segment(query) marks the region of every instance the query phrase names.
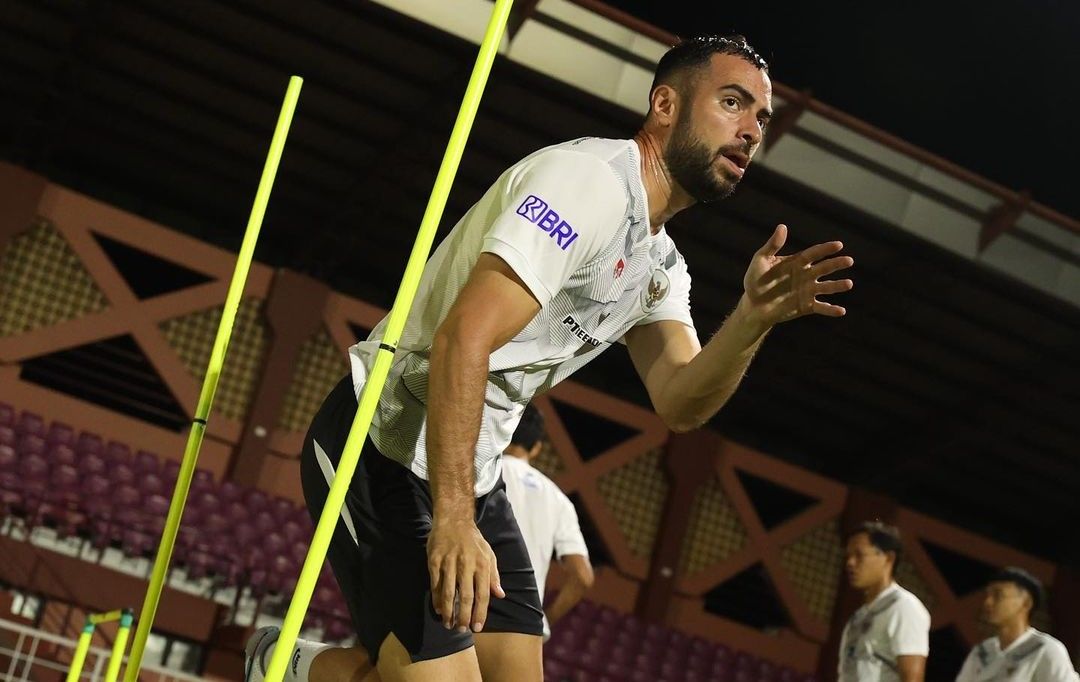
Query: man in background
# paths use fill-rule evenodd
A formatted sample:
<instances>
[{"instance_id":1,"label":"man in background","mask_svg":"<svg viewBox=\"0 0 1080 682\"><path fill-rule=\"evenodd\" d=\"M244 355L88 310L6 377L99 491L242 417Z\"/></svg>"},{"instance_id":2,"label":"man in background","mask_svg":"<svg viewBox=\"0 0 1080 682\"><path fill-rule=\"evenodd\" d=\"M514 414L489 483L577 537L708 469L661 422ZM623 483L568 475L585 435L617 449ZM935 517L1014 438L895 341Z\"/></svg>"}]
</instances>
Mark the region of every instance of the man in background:
<instances>
[{"instance_id":1,"label":"man in background","mask_svg":"<svg viewBox=\"0 0 1080 682\"><path fill-rule=\"evenodd\" d=\"M550 637L550 627L574 607L593 584L594 576L574 506L558 486L530 464L541 453L544 424L543 415L530 404L526 409L512 437L510 446L504 451L503 475L509 500L526 546L534 570L540 603L544 600L545 583L552 557L556 556L568 577L552 604L545 609L544 640Z\"/></svg>"},{"instance_id":2,"label":"man in background","mask_svg":"<svg viewBox=\"0 0 1080 682\"><path fill-rule=\"evenodd\" d=\"M982 618L996 630L996 634L974 647L968 656L957 678L957 682L1021 681L1026 682L1077 682L1078 676L1074 669L1065 646L1057 639L1032 627L1030 623L1030 614L1043 602L1044 594L1041 582L1025 570L1015 567L1003 568L988 584L982 610Z\"/></svg>"},{"instance_id":3,"label":"man in background","mask_svg":"<svg viewBox=\"0 0 1080 682\"><path fill-rule=\"evenodd\" d=\"M850 585L863 594L863 605L855 611L845 627L841 640L839 670L839 682L923 682L929 648L930 614L916 596L896 583L894 577L901 552L901 542L898 529L877 521L863 523L848 536L846 550L846 569Z\"/></svg>"}]
</instances>

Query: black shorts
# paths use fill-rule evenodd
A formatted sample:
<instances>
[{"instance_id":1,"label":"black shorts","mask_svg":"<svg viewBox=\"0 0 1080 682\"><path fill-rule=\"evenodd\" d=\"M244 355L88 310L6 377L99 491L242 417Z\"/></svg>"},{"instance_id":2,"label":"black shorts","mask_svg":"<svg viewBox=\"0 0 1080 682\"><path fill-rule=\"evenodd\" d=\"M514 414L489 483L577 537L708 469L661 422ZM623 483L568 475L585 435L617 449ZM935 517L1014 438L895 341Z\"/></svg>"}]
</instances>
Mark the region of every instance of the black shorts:
<instances>
[{"instance_id":1,"label":"black shorts","mask_svg":"<svg viewBox=\"0 0 1080 682\"><path fill-rule=\"evenodd\" d=\"M344 502L352 527L351 531L343 517L338 521L327 555L345 598L361 643L375 662L384 639L393 631L415 662L449 655L473 646L473 634L445 628L432 605L426 547L432 516L430 485L400 464L380 454L369 440L366 444ZM542 636L542 610L528 553L506 494L502 479L492 491L476 500L476 524L496 555L504 599L492 596L483 632L512 632ZM328 478L333 476L357 407L351 377L347 376L331 392L313 420L305 440L300 463L303 491L310 514L317 523L329 490Z\"/></svg>"}]
</instances>

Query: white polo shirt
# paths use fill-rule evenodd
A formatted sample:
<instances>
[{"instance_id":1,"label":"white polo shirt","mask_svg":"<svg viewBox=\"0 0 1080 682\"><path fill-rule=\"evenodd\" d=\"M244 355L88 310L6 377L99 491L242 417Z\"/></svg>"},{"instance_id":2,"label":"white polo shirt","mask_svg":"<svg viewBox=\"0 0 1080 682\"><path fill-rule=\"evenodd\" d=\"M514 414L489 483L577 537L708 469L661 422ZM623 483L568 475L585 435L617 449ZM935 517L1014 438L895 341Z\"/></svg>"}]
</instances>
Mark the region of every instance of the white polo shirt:
<instances>
[{"instance_id":1,"label":"white polo shirt","mask_svg":"<svg viewBox=\"0 0 1080 682\"><path fill-rule=\"evenodd\" d=\"M991 637L973 648L967 657L956 680L963 682L1077 682L1080 678L1074 668L1064 644L1055 638L1034 628L1030 628L1002 651L998 637Z\"/></svg>"},{"instance_id":2,"label":"white polo shirt","mask_svg":"<svg viewBox=\"0 0 1080 682\"><path fill-rule=\"evenodd\" d=\"M481 253L496 254L512 268L541 305L541 310L513 339L490 355L488 380L474 462L476 496L490 492L500 476L500 456L507 447L526 404L536 394L551 388L607 349L634 326L669 319L693 327L689 302L690 280L684 260L662 226L651 233L646 192L641 179L639 150L635 141L585 138L539 150L505 171L441 242L426 266L369 432L378 450L427 480L426 423L430 350L434 334L456 300ZM385 330L385 318L364 341L350 348L353 382L358 395L365 383Z\"/></svg>"},{"instance_id":3,"label":"white polo shirt","mask_svg":"<svg viewBox=\"0 0 1080 682\"><path fill-rule=\"evenodd\" d=\"M554 482L521 458L503 455L503 476L506 486L506 492L529 553L535 576L540 599L543 604L546 580L552 556L561 559L568 555L580 555L588 557L588 549L581 532L575 508L569 499ZM544 620L544 634L546 639L550 632L546 616Z\"/></svg>"},{"instance_id":4,"label":"white polo shirt","mask_svg":"<svg viewBox=\"0 0 1080 682\"><path fill-rule=\"evenodd\" d=\"M841 641L838 679L842 682L899 682L897 657L906 655L929 656L929 644L930 614L917 597L894 582L872 601L856 610L845 627Z\"/></svg>"}]
</instances>

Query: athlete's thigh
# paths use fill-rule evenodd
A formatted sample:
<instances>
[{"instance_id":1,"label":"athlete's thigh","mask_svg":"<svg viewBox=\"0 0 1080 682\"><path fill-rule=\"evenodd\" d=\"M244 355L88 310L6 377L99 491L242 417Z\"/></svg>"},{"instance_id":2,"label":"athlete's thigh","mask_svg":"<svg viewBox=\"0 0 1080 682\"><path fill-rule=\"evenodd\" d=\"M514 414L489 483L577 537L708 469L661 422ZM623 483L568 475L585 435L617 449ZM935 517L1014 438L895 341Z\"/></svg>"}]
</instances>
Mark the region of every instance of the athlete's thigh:
<instances>
[{"instance_id":1,"label":"athlete's thigh","mask_svg":"<svg viewBox=\"0 0 1080 682\"><path fill-rule=\"evenodd\" d=\"M543 682L542 661L542 637L538 635L504 632L486 633L482 632L474 635L476 653L483 682Z\"/></svg>"},{"instance_id":2,"label":"athlete's thigh","mask_svg":"<svg viewBox=\"0 0 1080 682\"><path fill-rule=\"evenodd\" d=\"M380 648L377 667L380 682L481 682L481 675L475 648L471 647L439 658L423 660L413 664L409 653L392 632L383 642Z\"/></svg>"}]
</instances>

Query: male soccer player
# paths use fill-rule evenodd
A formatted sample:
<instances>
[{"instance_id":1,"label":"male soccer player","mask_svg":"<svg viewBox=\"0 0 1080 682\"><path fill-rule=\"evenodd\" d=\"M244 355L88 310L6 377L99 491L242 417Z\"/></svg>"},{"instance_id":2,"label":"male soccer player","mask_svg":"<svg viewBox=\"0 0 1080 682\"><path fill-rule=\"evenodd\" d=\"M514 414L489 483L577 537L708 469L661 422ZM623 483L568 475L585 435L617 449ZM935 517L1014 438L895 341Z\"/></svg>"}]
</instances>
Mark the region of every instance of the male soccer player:
<instances>
[{"instance_id":1,"label":"male soccer player","mask_svg":"<svg viewBox=\"0 0 1080 682\"><path fill-rule=\"evenodd\" d=\"M839 678L840 682L921 682L924 678L929 646L930 615L918 598L895 582L894 575L901 552L900 534L896 528L879 522L868 522L860 525L847 539L846 569L850 585L863 594L863 604L850 618L843 632L840 647Z\"/></svg>"},{"instance_id":2,"label":"male soccer player","mask_svg":"<svg viewBox=\"0 0 1080 682\"><path fill-rule=\"evenodd\" d=\"M768 65L741 36L690 38L667 52L658 65L641 129L633 139L583 138L539 150L507 169L447 235L428 262L383 393L328 556L348 603L361 642L375 660L382 680L541 680L542 612L528 555L503 487L500 459L529 399L559 382L622 339L659 415L673 431L686 431L702 425L730 399L767 332L777 324L810 314L840 318L846 310L817 297L850 290L852 281L821 279L853 265L838 242L821 243L794 255L781 256L788 229L781 224L751 258L739 303L705 346L701 347L690 312L690 276L665 223L694 203L720 200L735 188L761 144L772 109ZM305 496L315 516L322 507L364 384L383 336L385 321L351 350L352 372L324 401L305 439L300 466ZM300 642L293 654L299 670L318 670L322 646ZM275 634L261 632L252 638L249 660L261 661ZM255 679L261 667L248 665Z\"/></svg>"},{"instance_id":3,"label":"male soccer player","mask_svg":"<svg viewBox=\"0 0 1080 682\"><path fill-rule=\"evenodd\" d=\"M987 586L982 609L983 619L996 630L994 636L980 643L968 654L956 682L1075 682L1079 679L1065 647L1059 640L1030 626L1030 614L1042 603L1044 592L1041 582L1027 571L1017 567L1006 567L994 576Z\"/></svg>"},{"instance_id":4,"label":"male soccer player","mask_svg":"<svg viewBox=\"0 0 1080 682\"><path fill-rule=\"evenodd\" d=\"M580 528L576 511L571 501L553 481L532 466L531 461L539 455L543 444L544 416L532 405L528 404L504 454L503 473L508 498L531 560L540 603L543 604L547 574L553 555L557 558L566 573L566 581L545 614L544 638L550 637L550 627L575 606L592 586L594 578L587 547Z\"/></svg>"}]
</instances>

